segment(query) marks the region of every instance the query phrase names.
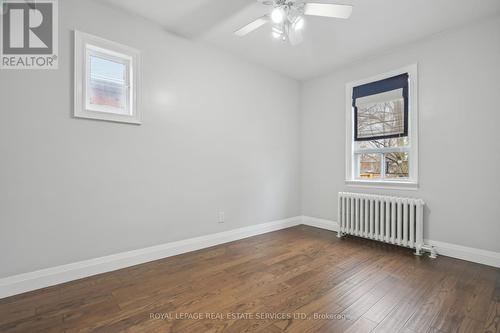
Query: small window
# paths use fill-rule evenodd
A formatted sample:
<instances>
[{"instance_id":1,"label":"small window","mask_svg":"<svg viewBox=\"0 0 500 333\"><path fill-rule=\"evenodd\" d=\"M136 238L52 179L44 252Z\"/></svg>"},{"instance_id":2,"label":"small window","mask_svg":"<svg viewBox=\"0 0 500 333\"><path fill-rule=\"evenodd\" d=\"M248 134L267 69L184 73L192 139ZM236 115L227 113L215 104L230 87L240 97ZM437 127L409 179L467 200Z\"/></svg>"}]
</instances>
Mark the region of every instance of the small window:
<instances>
[{"instance_id":1,"label":"small window","mask_svg":"<svg viewBox=\"0 0 500 333\"><path fill-rule=\"evenodd\" d=\"M76 31L75 36L75 109L74 113L75 117L141 124L141 114L139 106L139 93L140 53L132 48L97 37Z\"/></svg>"},{"instance_id":2,"label":"small window","mask_svg":"<svg viewBox=\"0 0 500 333\"><path fill-rule=\"evenodd\" d=\"M378 77L347 84L348 103L347 112L347 150L348 154L346 158L347 172L346 180L349 184L364 185L388 186L416 187L418 175L417 136L416 65L400 71L382 75Z\"/></svg>"}]
</instances>

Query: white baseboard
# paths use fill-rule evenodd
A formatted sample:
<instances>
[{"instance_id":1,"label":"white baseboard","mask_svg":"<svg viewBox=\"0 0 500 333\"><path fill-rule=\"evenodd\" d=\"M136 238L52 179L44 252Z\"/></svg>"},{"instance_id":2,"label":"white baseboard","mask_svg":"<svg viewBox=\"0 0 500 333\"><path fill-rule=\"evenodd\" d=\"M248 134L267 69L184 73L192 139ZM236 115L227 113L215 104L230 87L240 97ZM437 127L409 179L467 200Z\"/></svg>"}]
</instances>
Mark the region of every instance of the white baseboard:
<instances>
[{"instance_id":1,"label":"white baseboard","mask_svg":"<svg viewBox=\"0 0 500 333\"><path fill-rule=\"evenodd\" d=\"M468 247L444 242L429 240L425 239L424 242L435 247L438 254L441 255L455 258L500 268L500 253L486 250ZM337 222L330 220L323 219L306 216L302 216L302 222L303 224L333 231L338 231L339 226Z\"/></svg>"},{"instance_id":2,"label":"white baseboard","mask_svg":"<svg viewBox=\"0 0 500 333\"><path fill-rule=\"evenodd\" d=\"M249 237L299 225L302 220L300 216L241 228L213 234L182 240L155 246L73 263L49 268L27 273L12 276L0 279L0 298L3 298L30 291L51 286L62 283L124 268L180 254L205 248Z\"/></svg>"},{"instance_id":3,"label":"white baseboard","mask_svg":"<svg viewBox=\"0 0 500 333\"><path fill-rule=\"evenodd\" d=\"M429 240L424 240L425 243L434 246L436 249L438 254L468 261L478 263L495 267L500 268L500 253L492 251L468 247L444 242Z\"/></svg>"},{"instance_id":4,"label":"white baseboard","mask_svg":"<svg viewBox=\"0 0 500 333\"><path fill-rule=\"evenodd\" d=\"M302 216L302 224L315 227L332 231L336 231L335 232L339 230L339 226L337 222L330 220L323 219L312 217L306 216Z\"/></svg>"}]
</instances>

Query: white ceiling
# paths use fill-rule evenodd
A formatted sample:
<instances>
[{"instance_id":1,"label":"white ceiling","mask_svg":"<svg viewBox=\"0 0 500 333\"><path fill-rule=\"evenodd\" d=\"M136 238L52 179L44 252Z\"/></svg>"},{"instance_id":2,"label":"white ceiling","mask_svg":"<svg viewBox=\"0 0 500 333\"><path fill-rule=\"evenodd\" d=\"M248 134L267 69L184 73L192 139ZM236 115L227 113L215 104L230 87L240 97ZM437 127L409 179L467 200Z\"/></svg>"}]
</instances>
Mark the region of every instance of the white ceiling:
<instances>
[{"instance_id":1,"label":"white ceiling","mask_svg":"<svg viewBox=\"0 0 500 333\"><path fill-rule=\"evenodd\" d=\"M272 38L270 25L266 25L244 37L233 36L233 31L271 10L254 0L101 0L159 23L167 30L181 36L214 45L255 63L259 64L297 79L307 79L361 58L369 56L445 30L500 13L500 0L311 0L311 2L321 2L351 4L355 7L349 20L307 17L304 32L304 42L297 46L292 46Z\"/></svg>"}]
</instances>

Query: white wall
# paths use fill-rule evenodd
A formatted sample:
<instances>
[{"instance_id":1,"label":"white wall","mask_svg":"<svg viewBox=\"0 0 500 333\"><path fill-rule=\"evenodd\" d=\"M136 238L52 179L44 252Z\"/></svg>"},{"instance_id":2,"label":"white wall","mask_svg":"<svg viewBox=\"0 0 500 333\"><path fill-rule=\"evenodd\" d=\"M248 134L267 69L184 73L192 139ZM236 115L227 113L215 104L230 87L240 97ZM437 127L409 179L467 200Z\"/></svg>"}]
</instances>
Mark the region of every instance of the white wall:
<instances>
[{"instance_id":1,"label":"white wall","mask_svg":"<svg viewBox=\"0 0 500 333\"><path fill-rule=\"evenodd\" d=\"M354 64L327 76L308 81L303 84L301 121L302 151L302 214L336 221L336 200L338 191L368 192L422 197L428 205L426 209L425 237L435 241L440 241L500 252L500 219L499 215L500 183L500 158L499 137L500 111L496 98L500 92L500 18L490 20L451 32L447 32L378 57ZM420 166L420 190L416 191L368 190L344 186L345 167L345 83L385 72L417 62L419 66Z\"/></svg>"},{"instance_id":2,"label":"white wall","mask_svg":"<svg viewBox=\"0 0 500 333\"><path fill-rule=\"evenodd\" d=\"M231 56L171 35L146 21L92 1L60 0L60 69L52 71L0 71L0 277L6 276L163 243L293 216L300 215L299 172L299 83L236 59ZM143 50L144 123L140 126L72 118L73 93L73 29L81 30ZM217 210L225 210L226 224L217 224Z\"/></svg>"}]
</instances>

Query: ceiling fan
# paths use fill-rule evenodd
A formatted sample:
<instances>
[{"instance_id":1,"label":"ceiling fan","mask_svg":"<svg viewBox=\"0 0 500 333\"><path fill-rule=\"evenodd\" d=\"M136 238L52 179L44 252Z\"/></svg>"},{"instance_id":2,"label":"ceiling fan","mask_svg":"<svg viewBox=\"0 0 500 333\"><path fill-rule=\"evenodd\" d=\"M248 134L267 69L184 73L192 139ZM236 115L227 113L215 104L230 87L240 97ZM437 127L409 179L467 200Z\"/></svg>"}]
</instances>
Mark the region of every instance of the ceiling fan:
<instances>
[{"instance_id":1,"label":"ceiling fan","mask_svg":"<svg viewBox=\"0 0 500 333\"><path fill-rule=\"evenodd\" d=\"M306 0L256 0L264 5L273 7L271 13L258 18L233 33L238 36L244 36L268 23L272 23L272 36L277 39L287 41L292 45L296 45L303 41L302 32L305 22L304 16L318 16L334 18L341 18L345 19L349 18L352 12L352 5L345 5L325 3L309 2Z\"/></svg>"}]
</instances>

